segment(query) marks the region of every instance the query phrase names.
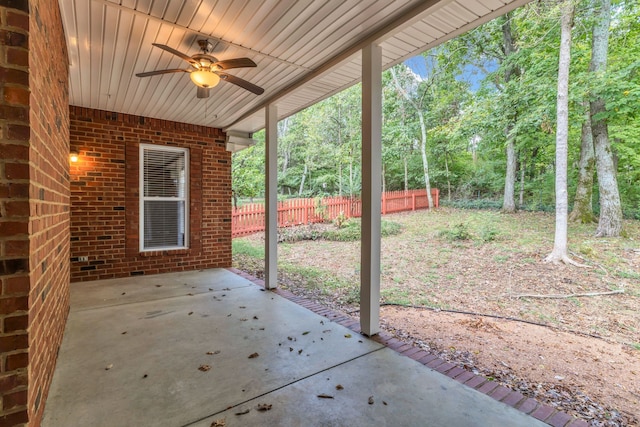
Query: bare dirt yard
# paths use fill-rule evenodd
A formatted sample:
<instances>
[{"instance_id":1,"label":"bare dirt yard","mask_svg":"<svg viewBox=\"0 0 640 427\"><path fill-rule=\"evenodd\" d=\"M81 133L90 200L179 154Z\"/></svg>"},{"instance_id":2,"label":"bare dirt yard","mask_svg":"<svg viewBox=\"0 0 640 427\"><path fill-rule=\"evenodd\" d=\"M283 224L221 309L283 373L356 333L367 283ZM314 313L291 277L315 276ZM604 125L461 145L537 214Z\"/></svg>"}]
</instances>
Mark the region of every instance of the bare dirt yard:
<instances>
[{"instance_id":1,"label":"bare dirt yard","mask_svg":"<svg viewBox=\"0 0 640 427\"><path fill-rule=\"evenodd\" d=\"M553 214L524 212L508 215L497 212L442 208L435 211L423 211L384 216L384 221L401 224L400 234L383 237L382 248L381 318L386 330L445 359L588 421L593 426L640 426L640 221L625 222L625 236L618 238L594 238L595 225L570 225L569 250L573 259L588 266L555 265L542 262L553 246L554 218ZM284 242L279 244L279 286L358 317L360 241L295 240L296 231L286 229ZM263 234L234 239L234 266L259 277L263 275L262 253ZM319 231L336 226L328 224L302 227L300 235L318 237Z\"/></svg>"}]
</instances>

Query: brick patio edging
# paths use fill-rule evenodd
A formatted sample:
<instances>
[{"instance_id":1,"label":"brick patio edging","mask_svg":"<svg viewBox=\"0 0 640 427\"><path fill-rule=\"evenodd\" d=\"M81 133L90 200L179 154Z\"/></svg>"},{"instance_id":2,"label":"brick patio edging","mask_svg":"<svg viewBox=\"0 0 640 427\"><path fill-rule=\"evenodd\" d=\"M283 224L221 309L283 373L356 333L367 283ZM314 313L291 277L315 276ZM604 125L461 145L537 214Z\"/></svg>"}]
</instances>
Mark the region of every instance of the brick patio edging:
<instances>
[{"instance_id":1,"label":"brick patio edging","mask_svg":"<svg viewBox=\"0 0 640 427\"><path fill-rule=\"evenodd\" d=\"M588 427L588 423L584 420L576 418L549 405L543 404L534 399L489 380L483 376L475 374L442 359L418 347L393 337L385 332L381 332L369 338L395 351L474 389L554 427ZM348 328L356 333L361 333L359 321L344 313L331 309L282 289L277 288L270 291L332 321ZM265 287L264 281L236 268L228 268L227 270L261 287Z\"/></svg>"}]
</instances>

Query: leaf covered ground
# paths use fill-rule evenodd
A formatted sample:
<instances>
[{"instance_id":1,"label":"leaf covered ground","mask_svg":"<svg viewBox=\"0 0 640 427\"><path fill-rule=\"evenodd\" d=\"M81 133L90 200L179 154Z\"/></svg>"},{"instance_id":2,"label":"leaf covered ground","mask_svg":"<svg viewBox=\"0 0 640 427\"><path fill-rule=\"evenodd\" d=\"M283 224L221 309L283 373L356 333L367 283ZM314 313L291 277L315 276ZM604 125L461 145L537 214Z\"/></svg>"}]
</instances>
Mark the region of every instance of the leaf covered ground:
<instances>
[{"instance_id":1,"label":"leaf covered ground","mask_svg":"<svg viewBox=\"0 0 640 427\"><path fill-rule=\"evenodd\" d=\"M446 359L589 421L591 425L639 425L640 399L640 221L625 222L625 238L594 238L595 225L569 225L569 249L572 257L590 268L543 263L553 245L554 218L552 214L525 212L502 214L496 211L461 210L442 208L435 211L421 211L384 216L385 220L401 224L401 233L382 238L382 325L387 330ZM358 316L360 241L295 240L295 230L287 230L287 239L278 245L279 285L306 297ZM234 239L234 266L257 276L262 277L263 234ZM522 295L577 295L564 298L527 297ZM620 290L620 294L585 296L579 294L606 293ZM310 226L329 230L333 224ZM317 234L302 228L299 235Z\"/></svg>"}]
</instances>

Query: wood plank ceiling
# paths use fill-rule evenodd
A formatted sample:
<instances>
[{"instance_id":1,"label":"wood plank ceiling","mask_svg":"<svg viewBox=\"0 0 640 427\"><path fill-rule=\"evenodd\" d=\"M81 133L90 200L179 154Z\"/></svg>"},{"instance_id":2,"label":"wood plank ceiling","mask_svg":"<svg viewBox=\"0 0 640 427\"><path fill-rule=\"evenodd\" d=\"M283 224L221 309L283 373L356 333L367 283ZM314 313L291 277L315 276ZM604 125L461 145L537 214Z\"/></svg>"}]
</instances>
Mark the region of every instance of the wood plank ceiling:
<instances>
[{"instance_id":1,"label":"wood plank ceiling","mask_svg":"<svg viewBox=\"0 0 640 427\"><path fill-rule=\"evenodd\" d=\"M375 42L381 44L385 69L519 6L528 0L254 0L59 0L68 44L70 67L70 101L72 105L246 132L253 132L264 127L264 105L275 102L281 119L360 81L360 50L366 43ZM211 89L211 97L204 99L196 99L196 88L185 72L143 78L135 77L136 73L161 69L188 68L188 64L176 56L156 47L152 43L165 44L190 56L199 52L197 40L208 39L214 44L213 55L220 60L247 56L257 64L256 68L232 69L228 73L264 87L264 94L256 95L225 81Z\"/></svg>"}]
</instances>

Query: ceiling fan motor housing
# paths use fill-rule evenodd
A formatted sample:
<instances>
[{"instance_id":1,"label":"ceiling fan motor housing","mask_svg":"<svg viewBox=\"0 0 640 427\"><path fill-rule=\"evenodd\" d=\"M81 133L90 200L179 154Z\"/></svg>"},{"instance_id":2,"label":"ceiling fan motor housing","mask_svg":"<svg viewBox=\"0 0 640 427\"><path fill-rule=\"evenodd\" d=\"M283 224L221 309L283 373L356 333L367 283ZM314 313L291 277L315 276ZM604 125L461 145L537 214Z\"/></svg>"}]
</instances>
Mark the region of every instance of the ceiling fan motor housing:
<instances>
[{"instance_id":1,"label":"ceiling fan motor housing","mask_svg":"<svg viewBox=\"0 0 640 427\"><path fill-rule=\"evenodd\" d=\"M204 40L200 39L202 40L198 40L198 44L203 53L207 54L212 52L214 47L212 43L208 40Z\"/></svg>"}]
</instances>

